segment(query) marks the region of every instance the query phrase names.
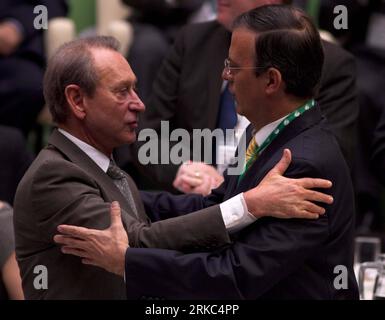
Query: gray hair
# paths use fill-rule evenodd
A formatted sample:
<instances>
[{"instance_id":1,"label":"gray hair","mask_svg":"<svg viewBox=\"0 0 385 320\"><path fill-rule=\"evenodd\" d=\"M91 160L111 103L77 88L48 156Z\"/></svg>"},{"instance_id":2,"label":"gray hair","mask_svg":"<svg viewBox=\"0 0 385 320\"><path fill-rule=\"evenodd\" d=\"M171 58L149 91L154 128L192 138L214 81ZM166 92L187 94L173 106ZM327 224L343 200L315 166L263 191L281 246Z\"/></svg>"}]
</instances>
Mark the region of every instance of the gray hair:
<instances>
[{"instance_id":1,"label":"gray hair","mask_svg":"<svg viewBox=\"0 0 385 320\"><path fill-rule=\"evenodd\" d=\"M68 85L75 84L82 88L88 96L92 97L96 89L97 84L99 80L94 65L94 59L90 50L94 48L103 48L118 51L120 44L115 38L104 36L91 37L79 39L66 43L60 47L49 60L45 74L43 84L45 101L50 111L54 122L59 123L64 123L67 119L69 112L69 108L66 100L65 89Z\"/></svg>"}]
</instances>

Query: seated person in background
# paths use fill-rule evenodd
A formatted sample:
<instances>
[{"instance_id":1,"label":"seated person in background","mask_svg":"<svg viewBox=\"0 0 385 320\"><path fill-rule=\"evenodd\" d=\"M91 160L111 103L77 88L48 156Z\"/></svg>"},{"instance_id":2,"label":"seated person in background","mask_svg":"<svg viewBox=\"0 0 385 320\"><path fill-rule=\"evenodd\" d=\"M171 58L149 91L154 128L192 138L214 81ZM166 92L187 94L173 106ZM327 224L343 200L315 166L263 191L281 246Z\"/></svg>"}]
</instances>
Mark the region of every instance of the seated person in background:
<instances>
[{"instance_id":1,"label":"seated person in background","mask_svg":"<svg viewBox=\"0 0 385 320\"><path fill-rule=\"evenodd\" d=\"M171 52L167 56L154 83L152 94L146 106L146 112L141 116L140 129L150 128L155 130L160 136L161 126L161 121L169 121L170 133L173 129L180 128L187 130L191 135L194 129L229 129L246 128L245 119L237 115L233 97L229 94L226 83L220 76L230 43L232 24L235 18L242 13L261 5L275 3L291 3L286 0L217 0L218 13L216 21L186 26L181 32L177 38ZM355 66L353 57L337 45L322 40L325 53L325 59L319 92L315 97L320 106L322 113L327 117L329 124L339 143L350 168L353 161L352 157L355 146L356 123L358 114L358 104L355 85ZM142 165L137 160L137 165L143 177L150 177L158 183L158 188L174 191L173 181L179 168L180 164ZM212 151L214 160L208 164L218 165L214 157L220 158L220 145ZM124 167L124 152L119 152L122 158L121 165L129 171L130 167ZM213 187L217 186L216 182L222 179L219 175L214 175L214 183ZM137 150L142 146L143 142L138 142L135 146ZM191 158L183 160L205 161L201 158L196 159ZM177 189L184 191L190 191L181 187L177 185ZM197 169L203 175L203 170L193 168L193 175ZM135 158L137 152L131 152Z\"/></svg>"},{"instance_id":2,"label":"seated person in background","mask_svg":"<svg viewBox=\"0 0 385 320\"><path fill-rule=\"evenodd\" d=\"M354 202L352 186L348 168L335 138L328 128L314 97L320 80L324 55L319 33L309 17L302 11L289 6L276 5L259 7L242 15L236 20L223 77L229 84L229 90L235 97L238 112L252 123L246 130L248 145L241 175L231 174L233 166L226 171L224 183L209 196L158 194L150 209L160 214L188 207L192 210L203 209L227 200L234 201L234 195L258 185L263 180L263 176L278 162L283 151L291 150L294 159L284 174L290 177L327 177L334 182L330 192L335 200L333 204L325 206L326 214L315 220L293 219L261 218L241 230L237 229L231 233L232 243L213 252L195 252L187 255L179 251L148 248L127 248L128 242L119 219L114 218L112 228L102 231L69 226L58 226L65 236L55 236L55 241L64 244L63 252L82 257L84 263L100 266L125 278L127 297L133 299L150 297L166 299L358 299L358 291L353 269ZM242 211L242 207L233 202L234 212ZM337 266L343 269L340 280L336 273ZM249 197L246 191L245 200Z\"/></svg>"},{"instance_id":3,"label":"seated person in background","mask_svg":"<svg viewBox=\"0 0 385 320\"><path fill-rule=\"evenodd\" d=\"M44 80L44 95L54 120L59 128L52 133L47 147L41 151L22 179L16 193L14 209L14 221L17 258L21 271L24 292L27 299L124 299L126 295L123 280L98 268L82 265L77 258L64 255L52 240L58 224L66 223L102 229L110 224L109 210L111 201L118 200L123 210L121 217L132 246L197 251L208 250L230 243L229 230L243 227L261 216L316 218L326 210L313 202L332 203L332 196L306 188L330 188L331 182L320 179L291 179L281 176L290 162L290 156L286 155L258 186L240 190L231 197L238 205L235 211L232 203L211 202L202 207L203 201L200 196L186 195L168 200L167 193L156 194L146 193L140 194L130 177L117 167L112 158L113 149L125 143L135 142L138 116L145 108L134 89L136 78L125 58L119 53L116 39L109 37L94 37L72 41L60 47L49 61ZM35 265L44 265L49 271L48 290L36 290L33 284L36 276L33 271ZM162 209L164 197L171 208Z\"/></svg>"},{"instance_id":4,"label":"seated person in background","mask_svg":"<svg viewBox=\"0 0 385 320\"><path fill-rule=\"evenodd\" d=\"M43 42L43 34L44 30L39 30L34 27L34 19L38 16L34 12L34 7L40 5L46 6L48 11L48 19L66 15L67 9L67 5L65 0L58 0L54 1L46 0L0 0L0 124L17 127L26 135L34 125L37 116L44 103L42 88L43 70L45 64L45 60Z\"/></svg>"},{"instance_id":5,"label":"seated person in background","mask_svg":"<svg viewBox=\"0 0 385 320\"><path fill-rule=\"evenodd\" d=\"M12 208L4 202L0 201L0 300L15 299L20 300L24 299L21 283L21 281L18 264L17 265L15 254L15 249L12 216Z\"/></svg>"},{"instance_id":6,"label":"seated person in background","mask_svg":"<svg viewBox=\"0 0 385 320\"><path fill-rule=\"evenodd\" d=\"M146 103L152 89L152 85L160 65L175 37L177 31L194 17L202 7L206 0L122 0L125 4L130 6L134 10L130 19L134 27L134 39L129 52L128 60L138 78L138 92L142 99Z\"/></svg>"},{"instance_id":7,"label":"seated person in background","mask_svg":"<svg viewBox=\"0 0 385 320\"><path fill-rule=\"evenodd\" d=\"M28 167L32 162L33 158L32 154L28 151L26 143L24 138L20 131L15 128L0 126L0 182L0 199L9 203L13 204L16 188Z\"/></svg>"}]
</instances>

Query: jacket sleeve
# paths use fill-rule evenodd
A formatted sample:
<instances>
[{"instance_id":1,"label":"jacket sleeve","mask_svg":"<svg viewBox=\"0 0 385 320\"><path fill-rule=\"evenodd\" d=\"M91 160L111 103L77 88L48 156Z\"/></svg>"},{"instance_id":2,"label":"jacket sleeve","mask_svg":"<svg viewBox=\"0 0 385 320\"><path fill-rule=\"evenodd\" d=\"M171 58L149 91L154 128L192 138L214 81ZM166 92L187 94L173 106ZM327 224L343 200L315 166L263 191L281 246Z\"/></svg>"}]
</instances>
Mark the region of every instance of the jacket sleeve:
<instances>
[{"instance_id":1,"label":"jacket sleeve","mask_svg":"<svg viewBox=\"0 0 385 320\"><path fill-rule=\"evenodd\" d=\"M105 200L97 184L90 176L75 165L71 166L66 160L64 163L50 162L45 163L38 171L32 184L30 199L32 199L33 219L42 240L51 243L53 236L57 233L56 229L59 224L69 224L98 229L106 229L110 224L110 203ZM151 247L173 249L185 251L200 250L207 250L230 242L229 236L224 225L219 206L212 207L184 216L148 224L139 222L126 212L122 212L122 219L128 233L131 247ZM65 171L65 175L57 174Z\"/></svg>"},{"instance_id":2,"label":"jacket sleeve","mask_svg":"<svg viewBox=\"0 0 385 320\"><path fill-rule=\"evenodd\" d=\"M135 247L158 248L173 249L185 252L204 251L209 251L227 244L232 243L224 224L219 205L215 205L201 210L177 217L159 221L148 225L133 223L128 228L128 233L130 242L130 246Z\"/></svg>"},{"instance_id":3,"label":"jacket sleeve","mask_svg":"<svg viewBox=\"0 0 385 320\"><path fill-rule=\"evenodd\" d=\"M169 299L255 299L261 296L290 273L295 271L312 252L320 249L327 236L327 217L323 217L318 220L311 221L297 220L279 220L268 218L263 218L243 232L233 244L212 252L203 252L186 254L172 250L129 248L126 253L126 273L127 295L128 299L138 299L145 296Z\"/></svg>"},{"instance_id":4,"label":"jacket sleeve","mask_svg":"<svg viewBox=\"0 0 385 320\"><path fill-rule=\"evenodd\" d=\"M140 196L143 202L145 211L151 220L152 221L157 221L171 218L183 215L209 207L223 202L228 180L225 174L225 181L216 189L212 190L211 194L205 197L198 194L185 194L175 195L168 192L156 192L140 191Z\"/></svg>"},{"instance_id":5,"label":"jacket sleeve","mask_svg":"<svg viewBox=\"0 0 385 320\"><path fill-rule=\"evenodd\" d=\"M326 207L328 213L316 220L294 219L278 219L266 217L260 219L247 228L236 234L233 244L212 252L203 252L187 254L172 250L146 249L135 248L126 250L126 286L128 299L139 299L145 297L172 299L255 299L260 297L276 284L292 273L299 269L314 252L321 252L322 247L329 235L329 218L330 208ZM319 176L312 168L300 165L296 168L292 168L290 177ZM329 275L333 276L332 270Z\"/></svg>"}]
</instances>

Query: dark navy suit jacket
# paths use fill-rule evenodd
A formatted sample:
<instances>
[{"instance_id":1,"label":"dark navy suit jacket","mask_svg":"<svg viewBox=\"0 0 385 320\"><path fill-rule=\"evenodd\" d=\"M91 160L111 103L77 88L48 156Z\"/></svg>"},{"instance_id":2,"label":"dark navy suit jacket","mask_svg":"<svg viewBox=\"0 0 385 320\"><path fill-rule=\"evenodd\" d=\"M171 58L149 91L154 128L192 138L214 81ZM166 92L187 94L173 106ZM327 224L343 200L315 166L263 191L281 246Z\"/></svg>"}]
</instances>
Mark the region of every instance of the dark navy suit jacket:
<instances>
[{"instance_id":1,"label":"dark navy suit jacket","mask_svg":"<svg viewBox=\"0 0 385 320\"><path fill-rule=\"evenodd\" d=\"M267 173L280 159L284 148L289 148L294 157L284 176L296 178L305 177L316 177L330 179L334 186L328 191L334 198L334 204L326 206L326 213L317 220L262 218L234 235L232 244L211 252L185 253L169 250L129 248L126 254L126 270L127 298L132 299L154 297L171 299L358 299L357 288L352 267L353 257L354 204L352 187L348 169L337 142L332 134L325 127L325 122L317 106L290 123L261 155L249 170L238 186L238 176L226 176L223 184L208 197L195 195L173 196L169 194L158 194L142 193L147 213L152 214L153 218L165 218L217 204L257 185ZM345 289L341 289L334 284L342 283L335 278L339 275L335 268L342 265L346 268ZM247 134L250 138L250 127Z\"/></svg>"}]
</instances>

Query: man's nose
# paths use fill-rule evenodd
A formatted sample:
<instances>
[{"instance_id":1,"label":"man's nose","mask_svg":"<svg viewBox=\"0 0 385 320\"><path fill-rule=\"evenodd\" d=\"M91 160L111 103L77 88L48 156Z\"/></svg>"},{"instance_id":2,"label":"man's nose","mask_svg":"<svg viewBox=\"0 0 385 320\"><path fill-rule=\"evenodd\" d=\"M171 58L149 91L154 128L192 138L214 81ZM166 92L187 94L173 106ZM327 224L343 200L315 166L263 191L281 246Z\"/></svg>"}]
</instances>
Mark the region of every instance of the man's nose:
<instances>
[{"instance_id":1,"label":"man's nose","mask_svg":"<svg viewBox=\"0 0 385 320\"><path fill-rule=\"evenodd\" d=\"M145 110L145 106L141 99L139 98L138 94L134 91L132 91L132 98L129 104L130 109L133 111L140 112L144 112Z\"/></svg>"},{"instance_id":2,"label":"man's nose","mask_svg":"<svg viewBox=\"0 0 385 320\"><path fill-rule=\"evenodd\" d=\"M229 81L230 76L229 71L226 67L225 67L222 72L222 79Z\"/></svg>"}]
</instances>

